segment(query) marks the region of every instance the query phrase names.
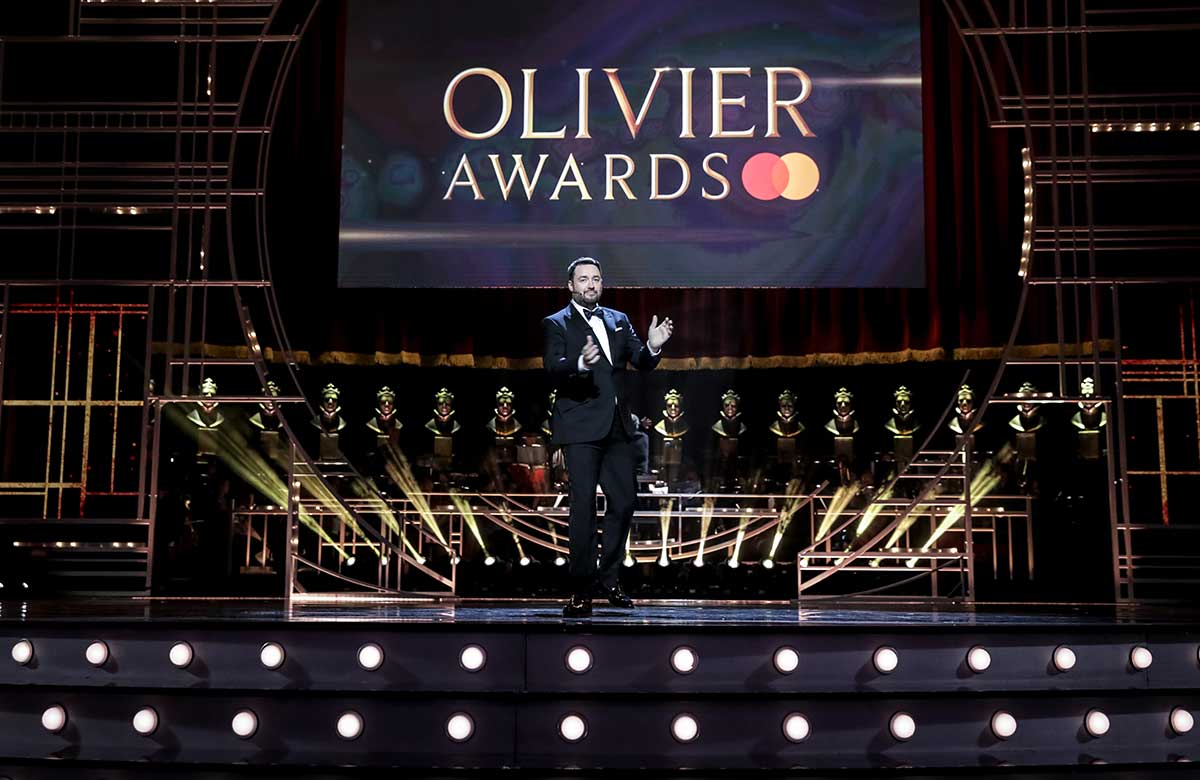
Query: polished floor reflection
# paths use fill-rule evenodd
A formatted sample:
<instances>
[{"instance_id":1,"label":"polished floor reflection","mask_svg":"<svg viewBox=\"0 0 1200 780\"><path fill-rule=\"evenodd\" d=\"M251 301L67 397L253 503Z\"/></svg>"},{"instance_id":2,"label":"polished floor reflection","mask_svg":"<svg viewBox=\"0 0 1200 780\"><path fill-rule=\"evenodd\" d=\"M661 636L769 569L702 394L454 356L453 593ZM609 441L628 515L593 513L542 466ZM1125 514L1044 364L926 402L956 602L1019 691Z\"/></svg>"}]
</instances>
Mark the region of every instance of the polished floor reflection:
<instances>
[{"instance_id":1,"label":"polished floor reflection","mask_svg":"<svg viewBox=\"0 0 1200 780\"><path fill-rule=\"evenodd\" d=\"M581 622L594 625L705 626L899 626L903 627L992 626L1064 626L1173 625L1200 624L1200 610L1100 604L1004 605L927 604L908 602L857 604L818 602L811 605L779 604L718 604L667 602L642 603L635 610L621 610L597 601L594 616ZM178 598L99 599L0 601L0 622L70 621L87 622L224 622L275 623L345 622L488 625L547 625L564 623L559 602L539 602L331 601L286 604L282 599Z\"/></svg>"}]
</instances>

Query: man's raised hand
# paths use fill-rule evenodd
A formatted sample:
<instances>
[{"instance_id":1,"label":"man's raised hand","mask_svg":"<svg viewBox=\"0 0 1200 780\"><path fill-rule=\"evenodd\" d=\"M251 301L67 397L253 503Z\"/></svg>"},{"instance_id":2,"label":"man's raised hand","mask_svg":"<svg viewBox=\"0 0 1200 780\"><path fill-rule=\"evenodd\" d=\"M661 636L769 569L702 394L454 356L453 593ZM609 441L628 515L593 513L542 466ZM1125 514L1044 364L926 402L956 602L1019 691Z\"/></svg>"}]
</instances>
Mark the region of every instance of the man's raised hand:
<instances>
[{"instance_id":1,"label":"man's raised hand","mask_svg":"<svg viewBox=\"0 0 1200 780\"><path fill-rule=\"evenodd\" d=\"M586 366L592 366L600 361L601 351L591 335L588 335L582 353L583 361Z\"/></svg>"},{"instance_id":2,"label":"man's raised hand","mask_svg":"<svg viewBox=\"0 0 1200 780\"><path fill-rule=\"evenodd\" d=\"M647 342L651 350L656 352L660 350L665 343L670 339L673 332L673 321L669 318L664 318L660 324L656 315L653 315L649 330Z\"/></svg>"}]
</instances>

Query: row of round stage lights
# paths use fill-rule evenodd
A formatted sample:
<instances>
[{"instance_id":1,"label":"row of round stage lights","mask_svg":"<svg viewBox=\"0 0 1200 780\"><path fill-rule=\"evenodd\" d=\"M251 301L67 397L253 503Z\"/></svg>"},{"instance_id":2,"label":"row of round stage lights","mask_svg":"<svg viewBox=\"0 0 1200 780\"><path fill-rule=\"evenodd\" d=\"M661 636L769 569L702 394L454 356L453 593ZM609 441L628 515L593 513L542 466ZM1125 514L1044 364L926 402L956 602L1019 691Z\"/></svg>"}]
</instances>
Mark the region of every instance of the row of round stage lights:
<instances>
[{"instance_id":1,"label":"row of round stage lights","mask_svg":"<svg viewBox=\"0 0 1200 780\"><path fill-rule=\"evenodd\" d=\"M679 674L690 674L699 666L699 655L692 647L680 646L673 651L670 660L671 667ZM579 674L587 673L593 665L592 653L585 645L575 645L566 653L565 664L570 671ZM872 654L872 665L880 674L892 674L899 666L899 652L891 646L880 646ZM357 660L361 668L368 671L378 670L384 662L384 652L381 646L373 642L362 645L357 652ZM461 650L459 658L461 667L468 672L479 672L486 663L486 651L479 644L468 644ZM784 646L774 652L773 663L779 674L790 674L798 669L800 660L799 652L794 647ZM259 654L260 663L269 670L280 669L287 657L283 646L276 642L266 642L261 646ZM976 645L966 653L965 662L970 671L981 674L991 667L991 654L984 646ZM176 668L187 668L195 658L194 650L188 642L178 641L169 648L168 659ZM87 662L96 667L103 667L110 659L110 650L106 642L97 639L87 646L84 655ZM1052 663L1057 671L1065 673L1074 668L1077 659L1074 651L1068 645L1059 645L1052 653ZM27 666L33 661L35 650L31 640L21 638L11 647L11 657L18 665ZM1153 656L1149 648L1139 645L1132 648L1129 655L1129 664L1134 670L1145 671L1153 662ZM1196 659L1200 664L1200 647Z\"/></svg>"},{"instance_id":2,"label":"row of round stage lights","mask_svg":"<svg viewBox=\"0 0 1200 780\"><path fill-rule=\"evenodd\" d=\"M1091 123L1090 128L1092 133L1109 132L1156 132L1185 131L1200 132L1200 121L1135 121L1137 122L1097 123Z\"/></svg>"},{"instance_id":3,"label":"row of round stage lights","mask_svg":"<svg viewBox=\"0 0 1200 780\"><path fill-rule=\"evenodd\" d=\"M460 712L452 715L446 722L446 735L455 742L466 742L474 734L475 726L470 714ZM787 714L782 723L783 734L791 742L798 743L807 739L811 732L810 722L801 712ZM682 744L699 738L699 725L694 715L681 712L671 722L671 735ZM695 648L681 646L674 649L670 657L670 666L680 675L692 674L698 668L700 659ZM569 713L560 719L558 730L561 737L568 742L578 742L587 735L587 722L579 713ZM594 662L593 654L585 645L574 645L565 654L564 663L571 672L582 675L591 670ZM888 730L896 741L907 741L915 735L917 724L911 713L897 712L889 719ZM339 716L335 727L340 737L351 740L361 735L365 723L359 712L347 711ZM356 658L360 667L369 672L382 668L385 656L382 647L374 642L359 647ZM899 654L894 647L882 646L873 651L872 665L879 674L892 674L899 666ZM1017 720L1011 713L1002 710L994 713L990 721L991 732L1002 741L1012 737L1017 729ZM800 667L800 655L794 647L783 646L773 654L773 665L780 674L791 674ZM481 645L469 644L459 654L460 667L469 672L479 672L486 664L486 652ZM258 730L258 719L253 711L246 709L235 714L230 727L239 738L251 738ZM266 642L260 649L260 662L266 669L279 669L286 659L286 652L280 643ZM133 716L133 727L138 734L151 735L157 730L159 719L154 708L144 707ZM46 731L59 733L67 724L67 713L61 705L54 704L43 711L41 722ZM1094 739L1109 732L1110 720L1102 710L1092 709L1085 715L1084 728ZM982 675L991 665L991 655L984 646L973 646L966 655L965 663L972 672ZM1169 714L1169 725L1176 734L1186 734L1194 728L1194 717L1188 710L1177 706ZM194 650L188 642L175 642L168 654L170 662L178 668L187 668L195 658ZM1076 664L1076 653L1069 647L1061 644L1052 653L1052 663L1061 674L1070 671ZM107 663L110 653L106 642L97 640L88 645L84 657L93 666L100 667ZM12 646L11 656L16 663L27 666L34 659L34 646L28 639L21 639ZM1147 670L1154 660L1151 651L1143 646L1136 646L1130 651L1129 664L1136 670Z\"/></svg>"}]
</instances>

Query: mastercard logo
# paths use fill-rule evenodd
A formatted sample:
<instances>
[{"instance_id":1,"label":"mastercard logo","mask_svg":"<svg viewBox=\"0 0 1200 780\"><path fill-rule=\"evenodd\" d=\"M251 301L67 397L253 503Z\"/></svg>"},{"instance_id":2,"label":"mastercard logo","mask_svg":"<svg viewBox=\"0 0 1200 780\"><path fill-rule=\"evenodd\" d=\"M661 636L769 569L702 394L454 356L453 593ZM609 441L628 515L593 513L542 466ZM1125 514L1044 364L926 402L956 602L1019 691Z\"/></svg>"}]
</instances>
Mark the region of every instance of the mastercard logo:
<instances>
[{"instance_id":1,"label":"mastercard logo","mask_svg":"<svg viewBox=\"0 0 1200 780\"><path fill-rule=\"evenodd\" d=\"M753 155L745 164L742 171L742 183L745 190L754 198L765 201L774 200L780 197L796 201L806 199L814 193L819 185L820 175L818 167L814 160L807 155L796 152L780 155L764 152Z\"/></svg>"}]
</instances>

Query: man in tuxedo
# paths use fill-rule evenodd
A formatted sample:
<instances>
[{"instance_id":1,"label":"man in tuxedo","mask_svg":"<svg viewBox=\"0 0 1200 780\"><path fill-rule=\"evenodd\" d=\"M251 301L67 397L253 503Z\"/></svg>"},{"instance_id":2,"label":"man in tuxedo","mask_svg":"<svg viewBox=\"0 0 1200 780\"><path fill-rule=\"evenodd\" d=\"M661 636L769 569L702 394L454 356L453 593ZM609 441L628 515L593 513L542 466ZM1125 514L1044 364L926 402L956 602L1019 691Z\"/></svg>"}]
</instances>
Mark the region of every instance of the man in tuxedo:
<instances>
[{"instance_id":1,"label":"man in tuxedo","mask_svg":"<svg viewBox=\"0 0 1200 780\"><path fill-rule=\"evenodd\" d=\"M567 285L572 301L560 311L544 319L544 362L557 394L552 417L552 444L563 448L570 479L569 543L572 596L562 612L566 618L591 615L593 592L598 584L611 605L632 608L633 602L620 587L618 576L636 500L634 425L625 397L625 370L628 363L643 371L656 367L663 347L674 329L670 319L653 317L645 345L636 334L626 314L597 306L603 289L600 263L583 256L569 264ZM600 558L597 566L597 524L594 499L598 481L607 501Z\"/></svg>"}]
</instances>

